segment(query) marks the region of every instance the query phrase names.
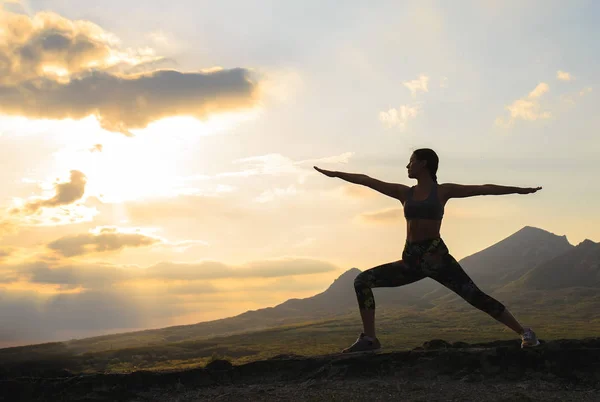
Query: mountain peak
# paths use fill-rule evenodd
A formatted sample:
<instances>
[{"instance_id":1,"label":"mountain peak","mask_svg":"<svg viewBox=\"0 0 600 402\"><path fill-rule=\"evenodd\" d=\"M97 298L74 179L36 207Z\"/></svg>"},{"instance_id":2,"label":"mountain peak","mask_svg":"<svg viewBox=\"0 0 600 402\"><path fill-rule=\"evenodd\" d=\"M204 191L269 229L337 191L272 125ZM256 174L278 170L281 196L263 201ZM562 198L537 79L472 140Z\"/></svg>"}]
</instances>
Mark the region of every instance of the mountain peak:
<instances>
[{"instance_id":1,"label":"mountain peak","mask_svg":"<svg viewBox=\"0 0 600 402\"><path fill-rule=\"evenodd\" d=\"M329 287L326 292L336 291L339 289L346 291L353 288L353 284L355 277L363 271L357 268L351 268L343 273L336 279L333 282Z\"/></svg>"},{"instance_id":2,"label":"mountain peak","mask_svg":"<svg viewBox=\"0 0 600 402\"><path fill-rule=\"evenodd\" d=\"M576 246L579 247L592 247L600 245L600 243L597 243L589 239L586 239L584 240Z\"/></svg>"},{"instance_id":3,"label":"mountain peak","mask_svg":"<svg viewBox=\"0 0 600 402\"><path fill-rule=\"evenodd\" d=\"M530 226L525 226L518 231L489 247L460 261L461 265L472 277L475 282L492 288L517 279L541 262L549 260L574 248L568 241L566 236L559 236L542 229Z\"/></svg>"},{"instance_id":4,"label":"mountain peak","mask_svg":"<svg viewBox=\"0 0 600 402\"><path fill-rule=\"evenodd\" d=\"M352 281L354 278L354 277L362 272L361 270L355 267L346 271L339 276L334 282L342 280L343 281L348 279L346 278L352 277Z\"/></svg>"},{"instance_id":5,"label":"mountain peak","mask_svg":"<svg viewBox=\"0 0 600 402\"><path fill-rule=\"evenodd\" d=\"M566 235L564 235L560 236L543 229L527 225L522 228L518 231L514 233L511 237L514 236L520 235L533 236L556 237L565 238L566 240Z\"/></svg>"}]
</instances>

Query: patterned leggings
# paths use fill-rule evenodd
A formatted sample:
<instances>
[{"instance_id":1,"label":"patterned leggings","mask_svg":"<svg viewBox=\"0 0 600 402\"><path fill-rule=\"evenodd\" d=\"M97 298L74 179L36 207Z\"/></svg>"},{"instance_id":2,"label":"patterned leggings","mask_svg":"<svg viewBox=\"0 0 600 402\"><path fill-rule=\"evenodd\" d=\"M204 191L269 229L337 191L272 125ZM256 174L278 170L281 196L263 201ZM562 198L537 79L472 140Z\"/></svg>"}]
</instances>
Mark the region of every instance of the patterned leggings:
<instances>
[{"instance_id":1,"label":"patterned leggings","mask_svg":"<svg viewBox=\"0 0 600 402\"><path fill-rule=\"evenodd\" d=\"M505 306L479 289L449 252L441 238L413 243L406 243L402 256L402 260L381 265L362 272L355 278L354 285L360 309L375 309L375 303L372 288L383 287L397 287L418 281L427 277L432 278L456 293L473 306L496 318L504 312Z\"/></svg>"}]
</instances>

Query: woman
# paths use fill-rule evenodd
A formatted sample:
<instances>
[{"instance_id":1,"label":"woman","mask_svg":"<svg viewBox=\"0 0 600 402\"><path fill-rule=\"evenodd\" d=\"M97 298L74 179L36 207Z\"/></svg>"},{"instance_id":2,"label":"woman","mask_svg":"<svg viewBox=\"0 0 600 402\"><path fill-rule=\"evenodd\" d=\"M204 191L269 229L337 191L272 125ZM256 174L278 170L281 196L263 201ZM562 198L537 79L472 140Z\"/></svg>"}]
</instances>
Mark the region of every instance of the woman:
<instances>
[{"instance_id":1,"label":"woman","mask_svg":"<svg viewBox=\"0 0 600 402\"><path fill-rule=\"evenodd\" d=\"M455 292L473 306L485 312L520 335L522 348L540 345L536 335L530 328L523 328L502 303L482 292L473 282L458 263L450 254L440 235L440 229L446 202L452 198L461 198L482 195L528 194L537 192L542 187L530 188L509 187L489 184L483 185L463 185L448 183L438 184L436 175L439 161L437 154L432 149L419 149L414 151L407 166L408 177L417 180L417 186L410 187L400 184L383 182L365 175L324 170L314 166L315 169L329 177L337 177L349 182L366 186L386 195L397 199L403 204L405 217L407 222L407 236L401 260L374 267L363 272L356 277L354 284L364 330L354 344L343 350L343 353L379 350L381 346L375 332L375 303L372 288L402 286L428 277L433 279Z\"/></svg>"}]
</instances>

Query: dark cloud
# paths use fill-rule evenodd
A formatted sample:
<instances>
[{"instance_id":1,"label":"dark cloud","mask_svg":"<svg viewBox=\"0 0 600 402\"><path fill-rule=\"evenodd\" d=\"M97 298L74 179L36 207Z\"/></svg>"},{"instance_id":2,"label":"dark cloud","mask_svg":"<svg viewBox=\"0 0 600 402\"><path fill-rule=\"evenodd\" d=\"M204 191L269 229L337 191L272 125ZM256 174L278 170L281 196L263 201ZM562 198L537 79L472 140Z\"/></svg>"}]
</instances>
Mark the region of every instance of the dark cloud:
<instances>
[{"instance_id":1,"label":"dark cloud","mask_svg":"<svg viewBox=\"0 0 600 402\"><path fill-rule=\"evenodd\" d=\"M96 116L103 128L129 135L131 129L143 128L153 121L172 116L193 116L201 119L215 113L253 107L258 99L258 87L249 70L241 68L191 72L158 69L164 59L146 51L126 52L119 49L115 38L98 26L88 21L72 21L50 12L41 12L32 17L0 11L0 22L4 28L0 32L0 113L37 118L64 119L80 119L92 115Z\"/></svg>"},{"instance_id":2,"label":"dark cloud","mask_svg":"<svg viewBox=\"0 0 600 402\"><path fill-rule=\"evenodd\" d=\"M12 115L20 115L34 118L71 119L81 119L94 114L104 129L129 134L129 129L146 127L151 122L166 117L182 115L204 118L211 114L239 108L251 107L255 103L254 84L250 81L247 70L238 68L207 73L183 73L176 71L158 71L141 75L122 77L99 71L76 78L65 84L46 78L41 78L12 87L0 87L0 112Z\"/></svg>"},{"instance_id":3,"label":"dark cloud","mask_svg":"<svg viewBox=\"0 0 600 402\"><path fill-rule=\"evenodd\" d=\"M88 233L76 235L66 236L49 243L47 247L58 252L65 257L71 257L90 253L107 252L120 250L126 247L138 247L149 246L161 241L158 239L137 233L118 233L115 229L105 228L96 234L92 233Z\"/></svg>"},{"instance_id":4,"label":"dark cloud","mask_svg":"<svg viewBox=\"0 0 600 402\"><path fill-rule=\"evenodd\" d=\"M21 209L16 208L12 210L12 214L17 214L22 212L30 214L37 212L40 208L47 207L51 208L71 204L83 197L87 180L85 175L81 172L76 170L71 170L70 181L65 183L55 183L55 189L56 193L51 199L41 200L38 199L30 201Z\"/></svg>"},{"instance_id":5,"label":"dark cloud","mask_svg":"<svg viewBox=\"0 0 600 402\"><path fill-rule=\"evenodd\" d=\"M12 13L0 10L0 22L4 28L0 34L3 40L0 49L0 83L4 86L10 86L45 76L56 78L56 71L64 70L69 74L74 74L88 70L94 65L104 67L111 54L110 40L99 26L86 21L72 21L51 12L41 12L31 17L21 14Z\"/></svg>"},{"instance_id":6,"label":"dark cloud","mask_svg":"<svg viewBox=\"0 0 600 402\"><path fill-rule=\"evenodd\" d=\"M19 272L23 279L27 279L30 283L39 284L47 284L60 285L62 289L70 289L80 287L90 290L96 290L109 288L118 283L134 279L139 277L139 268L129 267L130 268L115 265L105 264L63 264L59 261L37 261L33 263L26 263L15 267L14 271Z\"/></svg>"},{"instance_id":7,"label":"dark cloud","mask_svg":"<svg viewBox=\"0 0 600 402\"><path fill-rule=\"evenodd\" d=\"M56 284L63 285L66 287L75 287L85 281L80 274L81 269L77 270L72 267L50 268L48 264L36 264L38 265L30 267L28 274L30 275L29 281L33 283L48 284Z\"/></svg>"}]
</instances>

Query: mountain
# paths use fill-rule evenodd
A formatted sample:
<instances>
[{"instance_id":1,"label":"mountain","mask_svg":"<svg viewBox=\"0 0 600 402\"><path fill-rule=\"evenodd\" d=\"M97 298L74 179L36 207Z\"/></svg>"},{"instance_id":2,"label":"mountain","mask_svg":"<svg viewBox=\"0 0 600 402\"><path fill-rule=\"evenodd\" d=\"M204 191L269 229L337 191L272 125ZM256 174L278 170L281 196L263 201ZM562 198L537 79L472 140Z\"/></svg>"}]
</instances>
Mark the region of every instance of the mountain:
<instances>
[{"instance_id":1,"label":"mountain","mask_svg":"<svg viewBox=\"0 0 600 402\"><path fill-rule=\"evenodd\" d=\"M546 290L560 289L572 287L591 287L600 288L600 244L587 239L571 250L536 266L516 282L527 289Z\"/></svg>"},{"instance_id":2,"label":"mountain","mask_svg":"<svg viewBox=\"0 0 600 402\"><path fill-rule=\"evenodd\" d=\"M489 291L499 288L519 278L542 262L550 260L570 251L575 247L567 241L566 236L559 236L538 228L527 226L517 232L492 246L470 256L464 258L460 261L461 265L477 285Z\"/></svg>"}]
</instances>

